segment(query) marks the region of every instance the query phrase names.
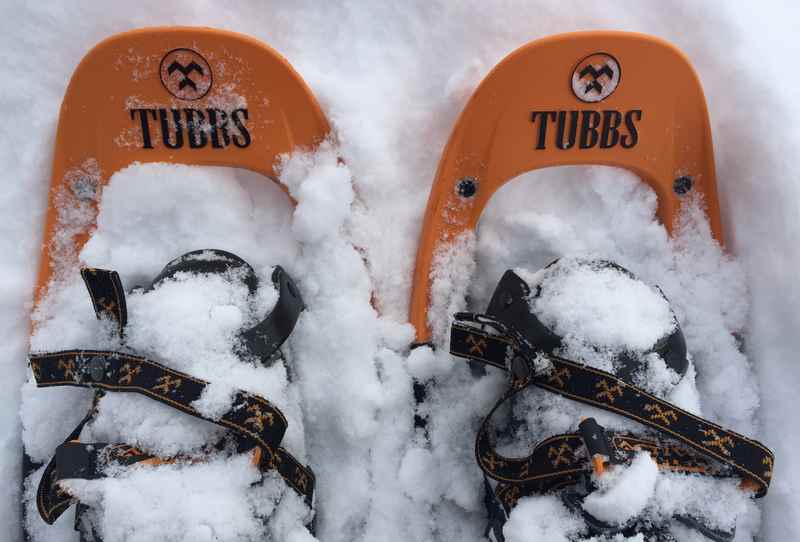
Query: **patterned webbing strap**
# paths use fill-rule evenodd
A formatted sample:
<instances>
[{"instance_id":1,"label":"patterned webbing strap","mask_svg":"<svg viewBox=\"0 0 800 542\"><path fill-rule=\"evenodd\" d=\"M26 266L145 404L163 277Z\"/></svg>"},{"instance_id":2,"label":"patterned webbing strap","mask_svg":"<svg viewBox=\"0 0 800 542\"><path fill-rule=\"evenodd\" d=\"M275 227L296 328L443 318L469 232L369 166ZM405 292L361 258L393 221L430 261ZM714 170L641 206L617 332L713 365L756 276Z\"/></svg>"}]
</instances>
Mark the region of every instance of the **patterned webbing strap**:
<instances>
[{"instance_id":1,"label":"patterned webbing strap","mask_svg":"<svg viewBox=\"0 0 800 542\"><path fill-rule=\"evenodd\" d=\"M95 389L93 404L88 413L57 450L45 469L37 490L37 507L43 520L51 525L75 500L57 482L70 476L65 470L70 464L64 462L68 453L96 479L110 456L119 464L119 454L109 456L108 450L128 450L129 464L141 462L152 464L172 463L182 458L160 458L143 453L125 444L83 444L76 442L84 426L93 418L99 400L106 391L138 393L184 412L230 429L244 449L253 449L256 463L261 471L274 470L311 505L315 483L313 471L302 464L288 452L279 446L288 424L283 414L265 399L243 391L236 392L231 408L222 417L213 419L198 412L190 403L200 398L208 383L145 358L121 352L85 350L71 350L59 352L31 354L28 359L38 387L75 386ZM81 273L90 295L97 318L108 317L117 323L121 338L127 318L124 291L117 272L98 269L84 268ZM74 468L71 475L78 475Z\"/></svg>"},{"instance_id":2,"label":"patterned webbing strap","mask_svg":"<svg viewBox=\"0 0 800 542\"><path fill-rule=\"evenodd\" d=\"M314 474L279 446L288 424L282 413L265 399L244 391L236 392L230 409L218 419L203 414L191 405L201 397L208 383L202 380L169 368L149 359L120 352L104 351L72 350L30 355L30 365L38 387L74 386L98 389L113 392L127 392L140 394L191 415L230 429L241 439L261 449L259 464L263 469L274 468L286 479L287 483L310 501L313 492ZM59 491L56 487L55 491L40 491L40 512L44 520L51 524L58 516L53 513L62 507L63 495L54 502L47 497L58 497ZM53 482L60 478L56 472Z\"/></svg>"},{"instance_id":3,"label":"patterned webbing strap","mask_svg":"<svg viewBox=\"0 0 800 542\"><path fill-rule=\"evenodd\" d=\"M490 420L497 409L515 394L532 385L554 392L574 400L622 415L658 431L679 446L625 435L614 435L611 441L623 458L636 449L648 449L661 466L685 472L699 472L716 475L739 475L747 487L755 490L757 498L765 495L771 479L774 457L771 451L760 443L696 416L606 372L552 355L537 352L522 334L489 316L459 313L451 329L450 354L487 364L510 371L511 387L498 401L483 421L476 440L476 458L485 474L501 483L500 491L510 496L549 490L576 482L579 474L591 470L587 454L576 453L585 443L579 434L558 435L539 443L530 455L520 458L504 457L497 452L490 436ZM516 485L518 490L507 489L504 484ZM708 459L718 462L713 468ZM494 333L485 332L488 326Z\"/></svg>"},{"instance_id":4,"label":"patterned webbing strap","mask_svg":"<svg viewBox=\"0 0 800 542\"><path fill-rule=\"evenodd\" d=\"M158 465L202 462L207 460L206 454L194 456L178 456L165 458L149 454L127 444L65 442L56 449L56 460L58 467L55 476L56 481L72 479L96 479L104 477L107 468L117 466L127 467L135 464ZM261 471L274 470L310 504L313 496L314 477L312 472L301 464L282 447L276 448L271 456L263 454L264 448L251 448L253 462Z\"/></svg>"},{"instance_id":5,"label":"patterned webbing strap","mask_svg":"<svg viewBox=\"0 0 800 542\"><path fill-rule=\"evenodd\" d=\"M115 322L118 336L122 339L127 321L127 309L124 288L118 273L114 271L88 267L80 269L80 274L88 291L97 320L106 318ZM57 484L57 456L53 455L46 466L37 489L37 507L40 515L47 523L51 524L76 501ZM96 388L91 405L85 416L65 439L64 444L78 439L85 425L91 421L97 412L97 406L105 391Z\"/></svg>"},{"instance_id":6,"label":"patterned webbing strap","mask_svg":"<svg viewBox=\"0 0 800 542\"><path fill-rule=\"evenodd\" d=\"M95 313L98 319L105 317L111 319L117 324L119 337L122 337L127 321L127 311L125 295L121 279L116 271L93 268L82 268L80 273L89 293Z\"/></svg>"}]
</instances>

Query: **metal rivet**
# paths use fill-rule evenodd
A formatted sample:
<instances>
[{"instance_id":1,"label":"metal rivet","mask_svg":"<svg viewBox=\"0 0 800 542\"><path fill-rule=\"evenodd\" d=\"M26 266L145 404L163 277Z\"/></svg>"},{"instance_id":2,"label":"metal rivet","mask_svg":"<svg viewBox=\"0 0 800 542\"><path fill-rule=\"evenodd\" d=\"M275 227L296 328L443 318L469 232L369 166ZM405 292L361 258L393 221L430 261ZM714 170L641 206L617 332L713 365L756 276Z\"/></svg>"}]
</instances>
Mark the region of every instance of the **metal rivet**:
<instances>
[{"instance_id":1,"label":"metal rivet","mask_svg":"<svg viewBox=\"0 0 800 542\"><path fill-rule=\"evenodd\" d=\"M528 364L521 356L517 356L512 359L511 365L511 372L514 377L518 379L526 379L530 374L530 369Z\"/></svg>"},{"instance_id":2,"label":"metal rivet","mask_svg":"<svg viewBox=\"0 0 800 542\"><path fill-rule=\"evenodd\" d=\"M476 194L477 190L477 180L472 177L465 177L458 181L457 186L457 193L462 197L467 198L471 198Z\"/></svg>"},{"instance_id":3,"label":"metal rivet","mask_svg":"<svg viewBox=\"0 0 800 542\"><path fill-rule=\"evenodd\" d=\"M101 382L105 377L107 364L105 358L98 356L87 359L84 369L84 373L94 382Z\"/></svg>"},{"instance_id":4,"label":"metal rivet","mask_svg":"<svg viewBox=\"0 0 800 542\"><path fill-rule=\"evenodd\" d=\"M95 179L88 176L82 175L73 180L71 184L71 189L76 198L83 201L95 200L97 196L98 186L98 181Z\"/></svg>"},{"instance_id":5,"label":"metal rivet","mask_svg":"<svg viewBox=\"0 0 800 542\"><path fill-rule=\"evenodd\" d=\"M680 196L687 194L691 190L693 185L693 179L689 176L680 176L675 179L673 183L673 189L676 194Z\"/></svg>"}]
</instances>

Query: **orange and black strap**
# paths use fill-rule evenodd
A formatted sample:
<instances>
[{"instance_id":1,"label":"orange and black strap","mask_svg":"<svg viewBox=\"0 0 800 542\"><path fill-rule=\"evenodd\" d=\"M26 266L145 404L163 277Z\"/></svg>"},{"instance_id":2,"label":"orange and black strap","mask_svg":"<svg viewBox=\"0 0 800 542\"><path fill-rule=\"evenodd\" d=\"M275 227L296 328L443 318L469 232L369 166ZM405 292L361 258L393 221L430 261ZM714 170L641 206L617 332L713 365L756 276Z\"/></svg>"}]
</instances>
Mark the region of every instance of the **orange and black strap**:
<instances>
[{"instance_id":1,"label":"orange and black strap","mask_svg":"<svg viewBox=\"0 0 800 542\"><path fill-rule=\"evenodd\" d=\"M668 451L661 443L639 444L639 448L653 448L675 467L683 466L689 471L714 460L720 466L713 471L720 475L735 474L746 480L760 498L766 494L771 479L774 457L772 452L760 443L694 415L614 376L610 373L552 355L536 352L521 334L489 316L460 313L451 328L450 350L453 355L505 368L511 374L511 387L495 405L482 424L476 440L476 458L486 475L500 482L518 485L544 484L542 488L564 482L572 475L589 468L588 464L578 462L576 452L584 443L578 435L563 435L541 442L528 457L512 458L503 456L497 452L490 436L489 423L494 412L513 395L532 385L554 392L574 400L622 415L649 427L680 446L670 446Z\"/></svg>"},{"instance_id":2,"label":"orange and black strap","mask_svg":"<svg viewBox=\"0 0 800 542\"><path fill-rule=\"evenodd\" d=\"M127 321L127 308L124 288L118 273L110 270L86 267L81 269L80 273L89 294L95 314L98 319L108 318L116 323L118 336L122 339ZM37 507L42 518L48 523L53 523L75 501L57 483L57 458L55 454L47 463L37 489ZM85 425L91 421L96 413L97 405L105 391L95 388L91 406L84 417L66 438L64 444L77 441Z\"/></svg>"},{"instance_id":3,"label":"orange and black strap","mask_svg":"<svg viewBox=\"0 0 800 542\"><path fill-rule=\"evenodd\" d=\"M280 444L287 426L287 420L281 412L265 399L244 391L236 392L231 408L219 418L215 419L201 413L191 404L199 399L209 383L205 381L167 367L150 359L121 352L90 350L70 350L29 355L30 364L38 387L75 386L114 392L129 392L143 395L188 414L234 430L265 448L275 448Z\"/></svg>"},{"instance_id":4,"label":"orange and black strap","mask_svg":"<svg viewBox=\"0 0 800 542\"><path fill-rule=\"evenodd\" d=\"M133 446L125 444L87 443L73 441L64 443L56 449L56 462L58 466L54 476L54 482L71 479L102 479L109 467L128 467L137 464L157 465L200 462L205 461L208 454L193 456L180 456L165 458L146 453ZM273 455L268 455L262 447L251 448L254 462L260 471L275 470L295 490L304 497L310 506L312 498L315 481L313 473L301 464L283 448L275 448Z\"/></svg>"},{"instance_id":5,"label":"orange and black strap","mask_svg":"<svg viewBox=\"0 0 800 542\"><path fill-rule=\"evenodd\" d=\"M80 274L87 288L97 319L108 318L117 323L119 336L122 337L124 329L127 323L127 311L125 294L119 274L115 271L87 267L81 269Z\"/></svg>"},{"instance_id":6,"label":"orange and black strap","mask_svg":"<svg viewBox=\"0 0 800 542\"><path fill-rule=\"evenodd\" d=\"M109 392L129 392L143 395L188 414L228 428L241 440L259 449L259 466L264 470L271 468L277 470L291 486L310 501L313 492L314 474L279 446L287 427L287 422L281 411L261 397L244 391L236 392L231 408L219 418L212 418L202 414L191 405L200 398L208 383L202 380L172 369L149 359L120 352L88 350L64 351L30 355L30 365L38 387L71 386L91 388ZM57 467L48 466L50 472L43 479L44 489L40 486L39 510L44 520L51 524L69 504L63 505L68 496L59 493ZM81 426L76 429L79 434Z\"/></svg>"}]
</instances>

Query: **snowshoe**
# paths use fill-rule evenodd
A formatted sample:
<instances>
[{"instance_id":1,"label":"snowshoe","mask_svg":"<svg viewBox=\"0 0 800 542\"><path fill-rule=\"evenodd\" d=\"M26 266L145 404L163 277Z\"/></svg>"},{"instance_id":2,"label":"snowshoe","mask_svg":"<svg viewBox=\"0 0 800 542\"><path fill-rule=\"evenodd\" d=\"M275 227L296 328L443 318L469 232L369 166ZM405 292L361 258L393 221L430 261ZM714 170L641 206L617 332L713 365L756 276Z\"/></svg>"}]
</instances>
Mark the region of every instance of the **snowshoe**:
<instances>
[{"instance_id":1,"label":"snowshoe","mask_svg":"<svg viewBox=\"0 0 800 542\"><path fill-rule=\"evenodd\" d=\"M455 355L509 372L509 388L486 417L476 439L476 458L485 475L490 539L504 541L503 526L520 497L558 492L568 508L582 515L589 536L644 533L648 540L671 540L670 523L677 520L716 542L732 541L736 527L719 523L724 519L701 515L702 504L686 507L694 511L664 518L646 504L654 493L656 467L669 472L679 484L679 475L703 475L711 480L704 489L706 497L724 499L732 486L718 483L723 478L741 479L742 498L765 496L770 480L773 454L760 443L707 421L669 401L672 396L686 403L687 388L693 388L693 378L683 382L690 364L682 331L661 289L648 287L627 270L609 261L558 260L526 280L512 270L507 271L496 288L485 314L457 313L451 331L450 352ZM575 415L575 432L544 436L525 457L510 457L498 451L498 444L514 438L514 431L494 435L490 421L497 411L532 386L593 408L573 408L560 401L550 402L540 394L526 401L531 419ZM696 492L701 483L691 480ZM597 408L618 416L605 416ZM637 423L618 420L620 416Z\"/></svg>"},{"instance_id":2,"label":"snowshoe","mask_svg":"<svg viewBox=\"0 0 800 542\"><path fill-rule=\"evenodd\" d=\"M417 256L409 318L416 330L416 346L443 347L449 332L451 353L508 372L511 385L480 426L475 453L485 478L489 538L502 541L508 515L523 495L560 495L562 504L583 518L570 536L641 535L646 539L670 540L677 521L713 540L730 540L734 527L702 513L653 514L641 504L624 518L598 512L598 502L622 479L646 465L651 477L668 466L689 480L687 473L701 474L701 480L741 479L745 492L735 491L733 501L745 494L765 495L770 481L774 456L762 444L696 416L698 404L681 408L667 399L673 387L692 387L694 377L681 330L663 295L650 296L667 323L661 336L651 337L648 345L619 343L613 353L599 345L589 326L575 327L567 338L528 306L540 292L542 276L559 269L559 263L539 274L507 272L501 280L485 314L457 313L453 325L447 316L466 303L464 289L454 288L453 275L470 268L477 224L492 195L507 182L528 171L556 166L599 165L629 169L657 193L657 215L669 234L674 234L680 217L691 213L701 201L710 234L720 246L723 241L708 113L698 77L684 55L666 42L639 34L605 31L564 34L528 43L501 61L478 86L458 119L440 161L427 206ZM512 415L510 426L495 438L488 422L499 409L512 404L529 388L547 390L536 397L552 406L526 418L527 427ZM611 272L646 287L616 263L589 260L581 266L595 274ZM670 385L658 389L645 377L653 362ZM514 450L514 441L532 436L544 439L532 450ZM414 385L418 402L424 402L436 380ZM545 434L553 418L560 419L562 435ZM418 411L417 424L423 426L430 409L422 405ZM635 296L625 301L629 311L640 303ZM571 524L571 516L551 520ZM575 413L566 422L564 412Z\"/></svg>"},{"instance_id":3,"label":"snowshoe","mask_svg":"<svg viewBox=\"0 0 800 542\"><path fill-rule=\"evenodd\" d=\"M32 375L23 392L24 489L24 527L26 540L64 540L71 536L59 517L78 498L75 526L84 540L123 539L135 523L110 525L104 513L116 482L139 475L140 502L149 504L151 525L170 524L170 507L158 499L188 500L184 508L192 509L193 493L168 493L157 479L146 483L148 468L168 472L177 488L193 479L182 471L199 472L200 491L212 498L205 505L230 508L228 515L254 532L261 532L255 518L266 521L271 514L286 515L276 502L293 501L293 514L310 521L314 487L313 471L280 446L286 444L287 417L296 420L300 413L295 401L225 383L223 366L213 367L214 356L230 361L229 371L254 371L251 389L281 392L288 376L279 347L290 334L302 307L301 296L286 272L277 266L270 276L260 263L256 272L240 257L218 250L194 251L172 261L152 280L134 276L127 298L118 273L86 267L81 254L97 225L102 191L113 175L134 164L164 163L245 168L276 181L282 155L298 149L313 149L330 136L330 128L314 96L293 68L274 50L251 38L230 32L203 28L167 27L136 30L114 36L97 45L81 62L70 81L60 112L41 261L35 296L30 364ZM162 322L167 311L153 312L152 332L166 341L164 332L174 335L161 352L131 344L132 328L127 320L133 301L146 307L176 285L189 289L179 299L205 299L230 338L216 345L216 355L197 354L207 362L200 376L191 360L174 355L197 341L211 340L202 332L182 338L186 321ZM218 511L198 506L196 525L184 526L190 539L230 539L210 527L206 518ZM87 321L75 300L78 272L90 292L98 323ZM118 500L117 518L136 517L137 511L126 499ZM73 387L92 389L90 409L83 419L75 417L88 393ZM226 488L232 484L241 489L240 500L227 499ZM254 307L268 308L275 307L255 320ZM231 297L220 306L213 305L215 295ZM295 421L290 444L300 442ZM164 439L147 439L165 427ZM169 539L162 532L149 539ZM211 373L220 379L198 378ZM51 389L36 392L34 386Z\"/></svg>"}]
</instances>

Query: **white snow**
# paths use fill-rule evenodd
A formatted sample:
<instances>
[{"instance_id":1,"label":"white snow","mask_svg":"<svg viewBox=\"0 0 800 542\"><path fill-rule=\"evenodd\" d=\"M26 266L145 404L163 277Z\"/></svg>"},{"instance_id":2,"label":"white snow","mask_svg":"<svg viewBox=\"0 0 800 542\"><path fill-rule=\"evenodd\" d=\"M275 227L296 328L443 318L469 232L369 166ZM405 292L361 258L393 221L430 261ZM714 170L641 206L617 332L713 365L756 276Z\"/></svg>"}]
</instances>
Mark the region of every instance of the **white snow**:
<instances>
[{"instance_id":1,"label":"white snow","mask_svg":"<svg viewBox=\"0 0 800 542\"><path fill-rule=\"evenodd\" d=\"M551 330L563 337L578 338L588 344L617 351L626 349L642 351L652 348L658 340L668 335L675 328L668 302L652 287L610 267L604 267L600 264L571 259L561 259L556 264L546 268L536 282L527 281L534 290L538 285L541 289L541 294L530 299L531 311Z\"/></svg>"},{"instance_id":2,"label":"white snow","mask_svg":"<svg viewBox=\"0 0 800 542\"><path fill-rule=\"evenodd\" d=\"M583 527L583 522L566 508L557 497L548 496L539 498L522 498L513 511L503 530L503 534L509 542L522 542L530 540L544 540L556 542L566 542L570 540L570 536L580 532Z\"/></svg>"},{"instance_id":3,"label":"white snow","mask_svg":"<svg viewBox=\"0 0 800 542\"><path fill-rule=\"evenodd\" d=\"M791 541L800 529L798 439L790 418L800 374L797 363L800 292L795 285L800 231L795 156L800 137L793 128L800 119L793 66L800 49L793 32L799 9L792 3L697 2L532 2L319 3L257 2L228 5L149 1L138 4L91 1L69 4L11 1L0 4L3 85L0 160L4 167L0 245L3 382L0 386L0 524L7 539L18 540L21 419L48 419L24 432L34 456L44 460L84 413L89 398L85 390L37 390L25 384L28 327L58 109L71 72L93 44L114 33L146 25L180 24L222 27L256 36L282 52L312 87L337 131L338 149L297 157L285 167L284 177L300 204L294 214L280 189L247 172L145 165L117 173L138 183L117 183L102 194L110 210L81 256L89 264L119 270L127 287L144 284L171 258L195 248L222 248L245 258L262 278L279 262L296 278L308 306L288 347L294 381L283 390L291 446L302 447L319 480L317 534L320 540L481 540L484 526L481 477L472 453L476 426L507 385L495 371L476 379L464 363L428 349L405 352L413 334L406 322L414 255L430 183L450 129L475 85L501 57L528 40L558 32L607 27L655 34L677 44L695 65L708 97L727 246L736 263L713 247L698 211L686 217L674 242L654 219L655 195L629 173L603 169L575 168L537 172L509 184L492 200L476 237L448 257L459 268L444 269L435 319L441 338L453 308L483 309L501 272L511 267L535 271L558 256L604 257L616 261L664 290L686 335L693 365L679 384L663 379L660 392L681 406L764 441L776 452L775 478L767 498L757 504L744 500L735 485L660 473L650 506L663 513L701 510L721 525L737 516L737 540ZM266 483L262 497L245 488L252 470L233 461L164 470L165 494L190 486L198 505L167 507L181 517L174 539L202 540L215 534L247 531L248 520L227 507L258 499L253 509L268 515L281 483ZM161 523L151 471L139 469L84 491L107 504L120 540L154 539L150 526L138 525L137 515ZM76 274L48 299L53 314L36 335L64 346L113 347L109 326L96 320ZM505 528L508 540L557 539L580 529L581 522L552 497L522 499ZM522 447L555 430L570 430L584 412L567 399L533 391L515 407L526 423L510 446ZM272 540L308 541L311 536L298 526L302 505L287 490L267 527ZM203 315L227 331L258 312L232 290L202 298L217 307ZM424 409L431 417L429 445L414 431L411 375L437 380ZM70 511L56 527L35 526L37 540L73 540ZM208 435L185 415L165 432L185 431L191 449ZM62 200L64 219L75 225L92 218L88 204ZM145 497L135 513L121 517L131 495L114 490L134 487ZM216 369L197 364L209 377L241 382L248 378ZM253 387L275 386L285 375L251 379ZM730 331L744 332L747 357L740 353ZM679 540L698 540L697 534L675 524ZM207 505L213 511L202 524L192 513ZM615 424L614 417L594 412L601 424ZM64 235L63 258L76 260ZM157 417L141 411L141 423L156 423ZM530 416L533 404L543 406L542 416ZM147 205L129 206L147 193ZM203 486L195 468L211 477ZM137 438L157 440L145 429Z\"/></svg>"},{"instance_id":4,"label":"white snow","mask_svg":"<svg viewBox=\"0 0 800 542\"><path fill-rule=\"evenodd\" d=\"M641 514L654 493L658 474L658 465L647 452L640 452L635 456L630 465L625 467L621 466L615 467L598 479L599 489L589 494L583 504L584 510L601 521L612 524L622 525Z\"/></svg>"}]
</instances>

